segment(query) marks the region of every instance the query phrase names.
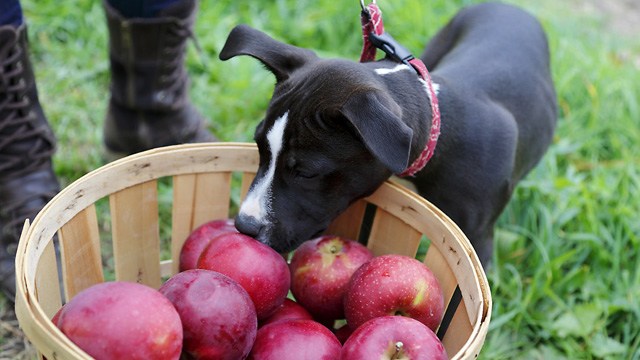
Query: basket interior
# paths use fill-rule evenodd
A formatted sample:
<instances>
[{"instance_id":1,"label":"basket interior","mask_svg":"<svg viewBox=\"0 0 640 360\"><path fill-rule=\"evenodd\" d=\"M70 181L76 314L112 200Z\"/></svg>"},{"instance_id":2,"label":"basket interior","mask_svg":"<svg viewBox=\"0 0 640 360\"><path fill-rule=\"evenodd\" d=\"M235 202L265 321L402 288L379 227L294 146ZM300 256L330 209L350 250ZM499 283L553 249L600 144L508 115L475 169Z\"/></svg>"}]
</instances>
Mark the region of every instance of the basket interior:
<instances>
[{"instance_id":1,"label":"basket interior","mask_svg":"<svg viewBox=\"0 0 640 360\"><path fill-rule=\"evenodd\" d=\"M48 230L50 235L37 240L43 246L31 255L27 245L25 268L34 267L32 279L27 269L25 296L36 298L36 312L41 310L50 319L65 301L89 286L108 280L122 280L139 282L158 288L164 280L178 271L179 252L185 239L194 228L210 220L233 217L239 201L246 193L257 169L257 152L253 146L242 145L247 165L215 166L216 161L226 161L218 147L210 151L221 155L209 165L183 170L151 171L152 175L146 174L144 164L153 169L155 163L143 157L127 164L131 178L126 180L116 177L112 181L122 181L115 191L90 191L91 187L72 189L75 193L66 197L76 202L63 201L44 212L62 209L64 216L49 216L52 221ZM457 358L475 348L470 345L490 310L490 298L487 294L486 280L464 235L443 215L428 203L396 184L386 183L369 198L359 200L333 222L326 233L344 236L364 243L377 255L393 253L419 257L431 268L441 283L447 306L444 320L438 332L450 357ZM40 218L40 214L26 236L31 243ZM118 173L96 174L104 179ZM59 243L60 257L56 256L55 243Z\"/></svg>"}]
</instances>

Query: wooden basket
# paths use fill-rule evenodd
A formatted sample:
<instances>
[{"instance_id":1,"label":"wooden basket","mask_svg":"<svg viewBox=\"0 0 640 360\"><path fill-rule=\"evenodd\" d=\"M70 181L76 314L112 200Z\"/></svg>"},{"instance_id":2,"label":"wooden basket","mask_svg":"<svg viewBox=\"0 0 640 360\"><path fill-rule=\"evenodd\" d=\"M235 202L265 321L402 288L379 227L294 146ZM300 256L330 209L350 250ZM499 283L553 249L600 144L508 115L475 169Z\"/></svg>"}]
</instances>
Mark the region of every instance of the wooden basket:
<instances>
[{"instance_id":1,"label":"wooden basket","mask_svg":"<svg viewBox=\"0 0 640 360\"><path fill-rule=\"evenodd\" d=\"M16 258L17 289L16 312L23 331L41 354L50 359L91 359L49 321L65 301L89 286L105 281L105 268L112 269L116 280L136 281L158 288L164 279L177 272L179 251L187 235L199 225L209 220L230 217L230 198L245 195L258 166L258 153L255 145L238 143L215 143L182 145L155 149L127 157L106 165L86 175L64 189L46 205L31 224L25 223ZM368 198L357 201L331 225L327 232L365 241L375 254L396 253L415 256L424 237L431 240L424 260L440 280L448 304L444 320L438 333L452 359L472 359L477 357L487 334L491 311L491 297L486 277L475 253L466 237L452 221L430 203L401 186L387 181L380 189ZM159 216L158 184L172 188L171 216ZM162 249L159 229L170 218L162 227L171 227L170 252L161 262ZM97 213L108 207L110 218L108 225L100 228ZM56 255L54 242L59 242L60 256ZM106 243L112 247L112 253L103 251Z\"/></svg>"}]
</instances>

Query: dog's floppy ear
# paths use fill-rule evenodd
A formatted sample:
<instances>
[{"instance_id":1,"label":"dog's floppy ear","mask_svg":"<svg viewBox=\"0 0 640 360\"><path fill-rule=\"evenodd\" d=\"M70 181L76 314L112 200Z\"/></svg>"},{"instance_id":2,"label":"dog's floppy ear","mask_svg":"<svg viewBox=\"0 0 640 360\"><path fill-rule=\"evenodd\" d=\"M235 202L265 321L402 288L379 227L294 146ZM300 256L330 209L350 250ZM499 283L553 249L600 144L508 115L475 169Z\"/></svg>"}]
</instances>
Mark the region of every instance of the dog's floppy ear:
<instances>
[{"instance_id":1,"label":"dog's floppy ear","mask_svg":"<svg viewBox=\"0 0 640 360\"><path fill-rule=\"evenodd\" d=\"M352 95L343 106L341 112L352 124L370 152L390 170L396 174L403 172L408 166L413 130L401 121L401 107L392 99L383 93L374 91L368 91Z\"/></svg>"},{"instance_id":2,"label":"dog's floppy ear","mask_svg":"<svg viewBox=\"0 0 640 360\"><path fill-rule=\"evenodd\" d=\"M312 51L279 42L260 31L252 28L246 25L238 25L231 31L223 48L219 55L220 59L224 61L238 55L249 55L261 61L275 76L277 81L285 80L291 72L308 62L318 58Z\"/></svg>"}]
</instances>

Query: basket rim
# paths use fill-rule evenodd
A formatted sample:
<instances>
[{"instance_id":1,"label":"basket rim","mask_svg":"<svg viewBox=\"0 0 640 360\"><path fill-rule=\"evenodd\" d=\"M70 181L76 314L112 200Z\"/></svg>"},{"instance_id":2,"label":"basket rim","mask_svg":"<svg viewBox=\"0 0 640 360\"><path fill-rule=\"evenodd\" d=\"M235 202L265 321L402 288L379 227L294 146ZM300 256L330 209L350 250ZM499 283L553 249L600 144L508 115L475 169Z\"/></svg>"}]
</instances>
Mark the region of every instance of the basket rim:
<instances>
[{"instance_id":1,"label":"basket rim","mask_svg":"<svg viewBox=\"0 0 640 360\"><path fill-rule=\"evenodd\" d=\"M86 196L84 185L90 179L98 179L113 171L126 169L135 172L137 177L144 171L148 181L165 176L193 173L192 169L185 171L178 170L168 173L161 171L154 172L153 163L170 154L177 156L185 155L187 160L193 152L209 152L213 150L245 151L249 158L248 165L238 164L229 169L208 167L206 171L236 171L255 172L258 162L255 143L228 142L213 143L184 144L152 149L122 158L102 166L86 174L63 189L50 201L45 205L32 222L26 221L20 238L16 255L16 312L21 327L30 339L45 339L47 334L54 337L54 341L60 341L68 350L79 358L90 358L72 342L52 323L39 303L35 283L37 264L29 263L30 253L34 259L39 259L46 247L52 240L60 225L55 230L47 226L47 217L66 201L76 200L75 207L68 205L60 210L70 210L67 221L57 216L55 223L64 224L73 216L94 202ZM400 193L444 219L443 223L456 237L464 251L462 255L470 262L475 273L475 280L483 299L478 299L479 315L474 324L472 334L453 359L461 358L481 347L487 334L492 310L492 300L488 280L478 258L469 241L456 224L430 202L392 180L387 180L383 186ZM109 187L96 181L97 200L112 192L132 186ZM375 202L376 192L364 200ZM210 161L215 162L217 156L213 156Z\"/></svg>"}]
</instances>

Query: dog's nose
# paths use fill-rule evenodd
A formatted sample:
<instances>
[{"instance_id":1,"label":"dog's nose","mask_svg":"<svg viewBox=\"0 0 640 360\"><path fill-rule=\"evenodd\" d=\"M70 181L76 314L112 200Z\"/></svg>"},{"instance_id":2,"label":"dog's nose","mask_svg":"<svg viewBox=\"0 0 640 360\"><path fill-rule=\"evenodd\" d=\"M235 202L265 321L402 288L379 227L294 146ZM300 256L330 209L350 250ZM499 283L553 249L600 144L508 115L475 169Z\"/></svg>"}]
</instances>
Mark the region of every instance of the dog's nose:
<instances>
[{"instance_id":1,"label":"dog's nose","mask_svg":"<svg viewBox=\"0 0 640 360\"><path fill-rule=\"evenodd\" d=\"M255 218L253 216L245 215L241 213L237 215L235 221L235 225L238 231L246 235L256 238L258 235L263 225Z\"/></svg>"}]
</instances>

